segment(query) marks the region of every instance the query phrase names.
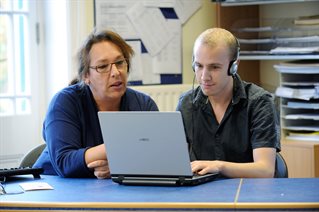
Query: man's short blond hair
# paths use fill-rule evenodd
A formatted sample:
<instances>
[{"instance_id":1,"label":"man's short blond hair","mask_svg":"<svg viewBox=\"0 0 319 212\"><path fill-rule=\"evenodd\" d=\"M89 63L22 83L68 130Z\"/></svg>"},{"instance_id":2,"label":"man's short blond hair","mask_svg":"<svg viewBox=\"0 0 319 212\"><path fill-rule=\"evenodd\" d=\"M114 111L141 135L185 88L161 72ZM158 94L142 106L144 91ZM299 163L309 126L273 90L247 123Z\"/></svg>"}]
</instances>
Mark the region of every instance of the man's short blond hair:
<instances>
[{"instance_id":1,"label":"man's short blond hair","mask_svg":"<svg viewBox=\"0 0 319 212\"><path fill-rule=\"evenodd\" d=\"M195 46L202 44L207 45L212 48L214 48L219 45L223 44L229 47L230 51L230 60L234 60L238 59L239 49L239 43L236 37L230 32L224 29L220 28L210 28L201 33L197 38L195 42L194 49L195 51Z\"/></svg>"}]
</instances>

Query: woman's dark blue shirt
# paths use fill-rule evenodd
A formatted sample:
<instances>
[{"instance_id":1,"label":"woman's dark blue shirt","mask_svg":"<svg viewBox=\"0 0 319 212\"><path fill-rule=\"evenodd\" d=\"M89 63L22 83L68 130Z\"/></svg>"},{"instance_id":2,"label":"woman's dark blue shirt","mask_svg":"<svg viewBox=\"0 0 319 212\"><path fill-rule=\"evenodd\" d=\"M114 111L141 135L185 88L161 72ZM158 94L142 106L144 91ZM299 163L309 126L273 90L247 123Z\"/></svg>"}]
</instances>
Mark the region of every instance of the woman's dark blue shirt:
<instances>
[{"instance_id":1,"label":"woman's dark blue shirt","mask_svg":"<svg viewBox=\"0 0 319 212\"><path fill-rule=\"evenodd\" d=\"M98 109L90 89L87 85L82 86L76 84L65 88L55 95L51 101L46 116L43 126L43 137L47 146L33 167L40 167L44 168L44 174L57 175L64 177L94 177L93 172L87 168L85 161L84 154L87 149L103 143L103 140L97 113ZM140 92L127 88L126 92L121 99L120 111L157 111L158 108L155 102L148 96Z\"/></svg>"}]
</instances>

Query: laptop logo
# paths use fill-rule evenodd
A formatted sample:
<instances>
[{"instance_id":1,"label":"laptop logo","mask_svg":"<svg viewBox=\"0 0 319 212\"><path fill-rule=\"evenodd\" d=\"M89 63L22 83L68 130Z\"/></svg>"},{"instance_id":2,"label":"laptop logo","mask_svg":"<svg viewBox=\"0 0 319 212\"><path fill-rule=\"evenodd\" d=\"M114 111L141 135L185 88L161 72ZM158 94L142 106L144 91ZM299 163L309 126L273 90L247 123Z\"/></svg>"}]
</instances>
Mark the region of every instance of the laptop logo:
<instances>
[{"instance_id":1,"label":"laptop logo","mask_svg":"<svg viewBox=\"0 0 319 212\"><path fill-rule=\"evenodd\" d=\"M139 138L138 140L143 142L147 142L151 140L148 138Z\"/></svg>"}]
</instances>

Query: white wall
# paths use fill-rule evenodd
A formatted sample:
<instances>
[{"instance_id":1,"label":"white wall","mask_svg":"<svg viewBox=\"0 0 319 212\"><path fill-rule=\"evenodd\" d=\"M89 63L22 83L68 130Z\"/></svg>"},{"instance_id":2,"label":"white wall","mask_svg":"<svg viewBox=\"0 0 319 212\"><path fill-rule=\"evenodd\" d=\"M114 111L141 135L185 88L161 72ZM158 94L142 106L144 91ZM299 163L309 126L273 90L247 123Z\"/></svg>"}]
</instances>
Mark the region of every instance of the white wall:
<instances>
[{"instance_id":1,"label":"white wall","mask_svg":"<svg viewBox=\"0 0 319 212\"><path fill-rule=\"evenodd\" d=\"M47 96L46 102L61 88L66 86L68 82L69 62L69 48L67 30L67 4L66 0L61 0L57 1L49 0L44 2L44 34L45 63L43 69L45 73L45 83Z\"/></svg>"},{"instance_id":2,"label":"white wall","mask_svg":"<svg viewBox=\"0 0 319 212\"><path fill-rule=\"evenodd\" d=\"M216 9L215 4L210 0L202 0L202 7L187 21L183 27L182 32L182 45L183 51L182 55L183 67L183 83L192 83L194 75L191 67L192 59L192 55L193 45L195 40L200 33L209 28L216 26Z\"/></svg>"},{"instance_id":3,"label":"white wall","mask_svg":"<svg viewBox=\"0 0 319 212\"><path fill-rule=\"evenodd\" d=\"M88 1L84 0L68 1L70 0L61 0L57 1L53 0L44 1L44 17L45 21L44 30L45 54L45 65L44 65L46 76L45 74L46 90L46 107L54 94L61 89L68 85L71 79L75 77L77 73L77 69L76 54L82 43L93 28L93 25L88 27L91 23L93 19L93 0Z\"/></svg>"}]
</instances>

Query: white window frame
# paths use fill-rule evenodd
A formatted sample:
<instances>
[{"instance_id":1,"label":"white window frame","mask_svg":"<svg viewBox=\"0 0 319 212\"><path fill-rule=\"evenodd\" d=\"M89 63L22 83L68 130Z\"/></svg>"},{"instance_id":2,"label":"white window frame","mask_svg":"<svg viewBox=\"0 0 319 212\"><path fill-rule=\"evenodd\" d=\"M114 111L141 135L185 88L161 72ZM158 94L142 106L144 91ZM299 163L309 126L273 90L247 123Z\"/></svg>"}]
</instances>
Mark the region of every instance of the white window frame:
<instances>
[{"instance_id":1,"label":"white window frame","mask_svg":"<svg viewBox=\"0 0 319 212\"><path fill-rule=\"evenodd\" d=\"M27 113L21 114L14 113L7 116L0 116L0 168L11 167L15 167L19 165L20 160L25 153L33 147L37 145L41 142L41 133L42 117L43 111L40 106L44 102L39 100L43 99L43 94L40 88L40 82L43 81L43 75L40 74L40 68L43 64L43 57L41 53L41 45L37 42L41 39L38 29L42 19L39 13L41 5L41 1L32 0L28 0L30 4L29 7L29 13L28 17L29 23L29 35L24 38L29 38L28 56L26 55L29 72L29 76L25 76L30 78L30 90L25 97L30 99L31 110ZM17 96L13 96L10 98L14 98Z\"/></svg>"},{"instance_id":2,"label":"white window frame","mask_svg":"<svg viewBox=\"0 0 319 212\"><path fill-rule=\"evenodd\" d=\"M43 143L42 132L42 125L48 105L54 94L66 86L76 74L76 53L83 41L93 28L88 22L93 22L93 14L90 10L91 8L93 13L93 2L84 0L79 1L59 0L23 0L31 2L32 6L30 6L33 23L31 27L31 38L34 42L39 41L34 47L30 47L31 51L30 55L31 71L31 115L24 115L8 117L0 117L0 168L15 167L19 164L22 157L26 153L33 147Z\"/></svg>"}]
</instances>

